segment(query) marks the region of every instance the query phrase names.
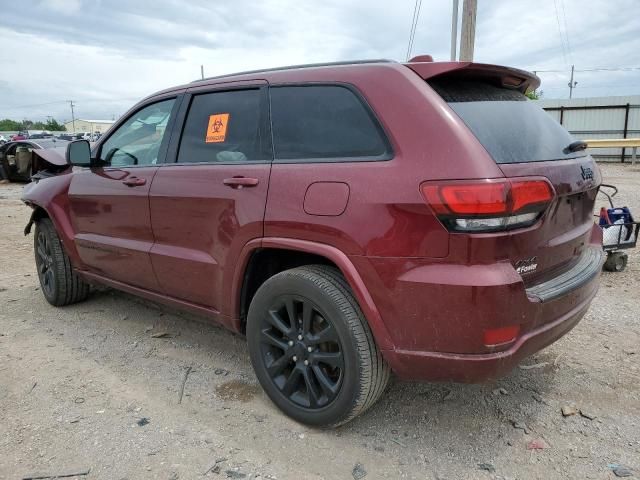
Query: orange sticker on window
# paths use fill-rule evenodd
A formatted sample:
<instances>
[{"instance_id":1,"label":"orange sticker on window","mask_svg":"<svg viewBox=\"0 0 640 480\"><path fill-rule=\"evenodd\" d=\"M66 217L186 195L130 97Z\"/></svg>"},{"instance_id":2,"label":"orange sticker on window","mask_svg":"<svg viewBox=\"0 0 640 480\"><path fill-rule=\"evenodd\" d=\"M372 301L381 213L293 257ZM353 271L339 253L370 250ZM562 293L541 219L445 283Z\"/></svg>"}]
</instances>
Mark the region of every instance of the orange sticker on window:
<instances>
[{"instance_id":1,"label":"orange sticker on window","mask_svg":"<svg viewBox=\"0 0 640 480\"><path fill-rule=\"evenodd\" d=\"M218 114L210 115L207 130L205 142L207 143L217 143L225 141L229 117L229 113L220 113Z\"/></svg>"}]
</instances>

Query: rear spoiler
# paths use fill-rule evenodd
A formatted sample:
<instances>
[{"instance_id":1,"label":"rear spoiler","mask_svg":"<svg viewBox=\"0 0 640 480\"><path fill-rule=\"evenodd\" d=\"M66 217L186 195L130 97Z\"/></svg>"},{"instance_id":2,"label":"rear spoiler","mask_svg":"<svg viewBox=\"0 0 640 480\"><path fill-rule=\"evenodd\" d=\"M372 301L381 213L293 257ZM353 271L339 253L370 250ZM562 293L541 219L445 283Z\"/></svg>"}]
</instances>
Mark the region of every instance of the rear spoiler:
<instances>
[{"instance_id":1,"label":"rear spoiler","mask_svg":"<svg viewBox=\"0 0 640 480\"><path fill-rule=\"evenodd\" d=\"M479 80L494 84L498 86L520 91L522 93L537 89L541 82L539 77L530 72L514 68L495 65L467 62L411 62L403 64L420 76L423 80L440 79L468 79Z\"/></svg>"}]
</instances>

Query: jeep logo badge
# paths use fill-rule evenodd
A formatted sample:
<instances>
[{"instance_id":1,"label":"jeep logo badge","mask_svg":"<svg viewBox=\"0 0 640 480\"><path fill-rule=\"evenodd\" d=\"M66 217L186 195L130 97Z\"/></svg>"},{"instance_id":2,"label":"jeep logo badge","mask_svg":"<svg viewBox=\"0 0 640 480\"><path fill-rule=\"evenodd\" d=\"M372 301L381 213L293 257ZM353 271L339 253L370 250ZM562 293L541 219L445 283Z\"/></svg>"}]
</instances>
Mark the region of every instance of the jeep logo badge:
<instances>
[{"instance_id":1,"label":"jeep logo badge","mask_svg":"<svg viewBox=\"0 0 640 480\"><path fill-rule=\"evenodd\" d=\"M521 260L515 264L517 274L523 274L530 273L536 270L538 265L536 256L530 258Z\"/></svg>"},{"instance_id":2,"label":"jeep logo badge","mask_svg":"<svg viewBox=\"0 0 640 480\"><path fill-rule=\"evenodd\" d=\"M593 180L593 170L590 168L581 166L581 175L583 180Z\"/></svg>"}]
</instances>

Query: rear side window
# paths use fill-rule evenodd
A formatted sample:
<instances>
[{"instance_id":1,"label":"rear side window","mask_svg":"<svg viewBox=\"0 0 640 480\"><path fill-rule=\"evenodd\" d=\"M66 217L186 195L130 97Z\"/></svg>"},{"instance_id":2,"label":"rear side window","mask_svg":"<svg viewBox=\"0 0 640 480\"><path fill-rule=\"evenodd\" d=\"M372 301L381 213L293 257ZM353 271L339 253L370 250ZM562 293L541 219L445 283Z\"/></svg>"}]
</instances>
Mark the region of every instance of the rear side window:
<instances>
[{"instance_id":1,"label":"rear side window","mask_svg":"<svg viewBox=\"0 0 640 480\"><path fill-rule=\"evenodd\" d=\"M308 86L284 86L271 88L271 113L274 142L274 155L277 160L296 160L309 161L326 159L373 160L391 158L391 150L381 128L370 110L353 91L346 87L330 85L310 85Z\"/></svg>"},{"instance_id":2,"label":"rear side window","mask_svg":"<svg viewBox=\"0 0 640 480\"><path fill-rule=\"evenodd\" d=\"M197 95L193 97L187 116L181 140L177 159L178 163L234 163L252 161L270 161L272 156L268 129L266 92L258 88L253 89L225 91Z\"/></svg>"},{"instance_id":3,"label":"rear side window","mask_svg":"<svg viewBox=\"0 0 640 480\"><path fill-rule=\"evenodd\" d=\"M436 79L429 82L431 86L449 105L471 130L495 161L499 164L557 160L586 156L586 151L567 153L564 149L575 140L566 130L539 107L520 92L481 82L444 79Z\"/></svg>"}]
</instances>

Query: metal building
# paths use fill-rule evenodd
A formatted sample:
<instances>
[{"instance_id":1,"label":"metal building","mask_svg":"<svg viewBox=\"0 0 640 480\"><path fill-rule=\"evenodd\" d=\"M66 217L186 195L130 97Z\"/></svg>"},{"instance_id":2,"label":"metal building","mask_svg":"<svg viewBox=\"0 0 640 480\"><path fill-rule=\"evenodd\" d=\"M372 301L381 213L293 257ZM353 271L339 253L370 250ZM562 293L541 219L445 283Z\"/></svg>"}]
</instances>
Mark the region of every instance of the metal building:
<instances>
[{"instance_id":1,"label":"metal building","mask_svg":"<svg viewBox=\"0 0 640 480\"><path fill-rule=\"evenodd\" d=\"M75 121L70 121L65 123L64 125L67 132L77 133L80 132L87 132L92 135L96 133L105 133L108 128L115 122L111 120L93 120L75 119Z\"/></svg>"},{"instance_id":2,"label":"metal building","mask_svg":"<svg viewBox=\"0 0 640 480\"><path fill-rule=\"evenodd\" d=\"M547 112L564 126L578 139L601 138L640 138L640 95L633 96L620 96L564 99L542 99L537 101ZM631 159L631 149L612 148L610 149L592 149L590 153L599 160L606 161L623 161Z\"/></svg>"}]
</instances>

